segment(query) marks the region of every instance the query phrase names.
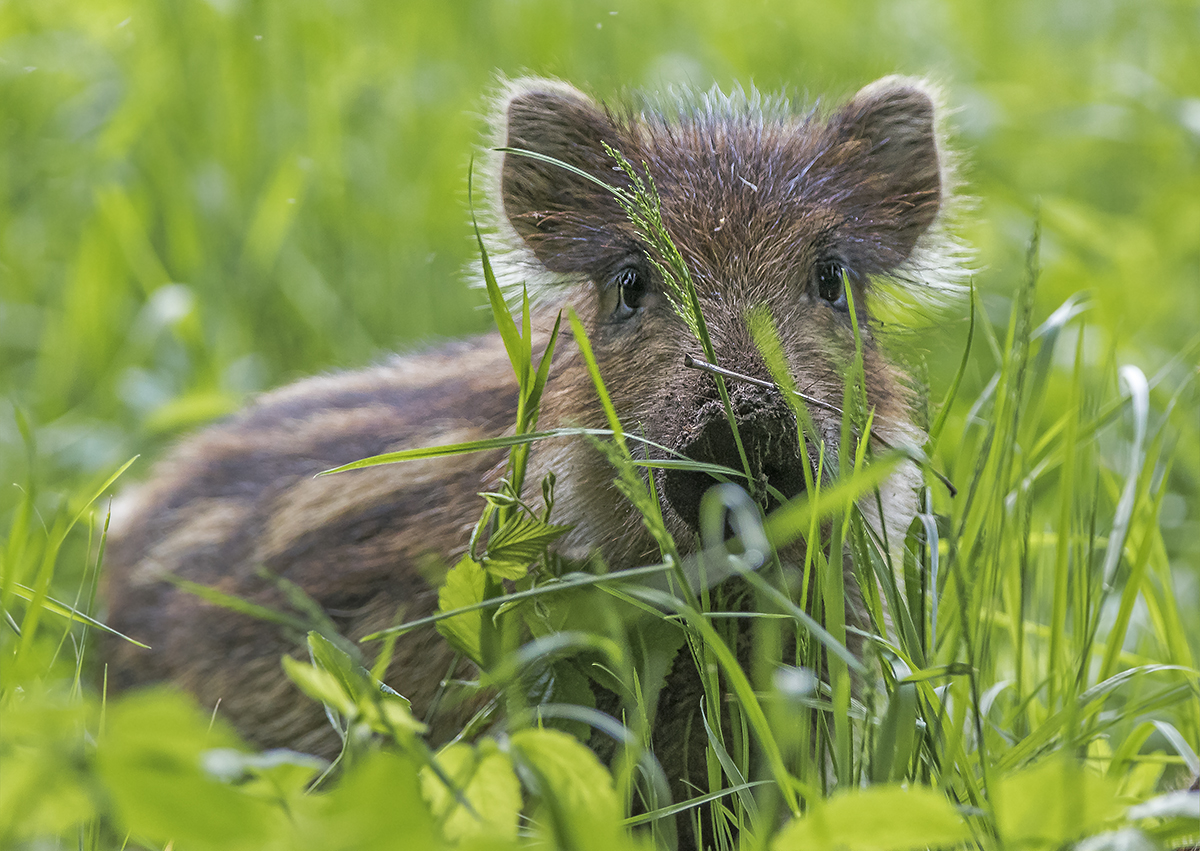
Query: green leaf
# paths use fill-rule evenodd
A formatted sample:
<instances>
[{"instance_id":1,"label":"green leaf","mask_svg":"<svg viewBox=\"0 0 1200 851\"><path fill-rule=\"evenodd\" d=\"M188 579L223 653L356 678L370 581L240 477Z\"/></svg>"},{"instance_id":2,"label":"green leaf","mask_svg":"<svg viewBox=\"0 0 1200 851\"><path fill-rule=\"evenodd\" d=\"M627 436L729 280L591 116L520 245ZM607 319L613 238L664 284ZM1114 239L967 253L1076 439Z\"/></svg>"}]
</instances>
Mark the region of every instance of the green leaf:
<instances>
[{"instance_id":1,"label":"green leaf","mask_svg":"<svg viewBox=\"0 0 1200 851\"><path fill-rule=\"evenodd\" d=\"M48 693L39 687L27 688L24 694L15 697L11 692L0 703L0 846L13 840L32 839L40 835L64 833L93 817L97 808L95 797L95 781L84 758L86 732L93 714L85 702L65 702L61 693Z\"/></svg>"},{"instance_id":2,"label":"green leaf","mask_svg":"<svg viewBox=\"0 0 1200 851\"><path fill-rule=\"evenodd\" d=\"M516 839L522 802L520 786L509 755L500 751L493 739L483 739L477 748L463 743L454 743L440 750L435 758L442 773L441 778L428 765L420 770L422 792L434 815L439 821L447 839L454 842L470 838L498 837L510 841ZM451 782L453 787L447 786L443 778Z\"/></svg>"},{"instance_id":3,"label":"green leaf","mask_svg":"<svg viewBox=\"0 0 1200 851\"><path fill-rule=\"evenodd\" d=\"M1039 847L1056 847L1100 830L1109 822L1123 816L1127 806L1118 797L1117 780L1085 770L1071 760L1056 756L1025 770L994 780L990 787L991 799L995 813L997 830L1002 841L1012 846Z\"/></svg>"},{"instance_id":4,"label":"green leaf","mask_svg":"<svg viewBox=\"0 0 1200 851\"><path fill-rule=\"evenodd\" d=\"M772 844L772 851L891 851L953 845L971 838L971 830L951 803L938 791L925 787L875 786L838 795L823 803L814 803L808 815L787 825Z\"/></svg>"},{"instance_id":5,"label":"green leaf","mask_svg":"<svg viewBox=\"0 0 1200 851\"><path fill-rule=\"evenodd\" d=\"M541 827L551 829L559 847L572 847L585 851L606 851L628 845L622 826L623 811L612 777L591 750L566 733L550 729L530 729L514 733L511 738L510 751L516 764L535 778L535 792L546 815Z\"/></svg>"},{"instance_id":6,"label":"green leaf","mask_svg":"<svg viewBox=\"0 0 1200 851\"><path fill-rule=\"evenodd\" d=\"M316 632L309 632L308 641L315 664L309 665L289 657L283 657L282 663L286 673L304 693L334 709L350 721L360 720L374 731L388 736L403 744L410 742L412 736L425 731L425 725L412 717L410 701L390 689L386 689L343 651Z\"/></svg>"},{"instance_id":7,"label":"green leaf","mask_svg":"<svg viewBox=\"0 0 1200 851\"><path fill-rule=\"evenodd\" d=\"M546 548L573 527L569 526L549 524L537 518L515 513L488 539L484 568L491 572L496 573L490 562L507 562L527 565L541 557ZM521 578L526 571L522 571L520 575L506 578Z\"/></svg>"},{"instance_id":8,"label":"green leaf","mask_svg":"<svg viewBox=\"0 0 1200 851\"><path fill-rule=\"evenodd\" d=\"M262 848L270 836L285 826L283 811L235 786L224 783L203 769L202 753L214 747L239 747L240 743L225 729L218 716L215 724L181 693L163 690L135 693L108 706L105 733L97 745L97 771L117 814L120 829L161 844L172 841L181 847L205 849Z\"/></svg>"},{"instance_id":9,"label":"green leaf","mask_svg":"<svg viewBox=\"0 0 1200 851\"><path fill-rule=\"evenodd\" d=\"M890 698L887 711L877 733L873 759L871 763L872 780L877 783L885 783L891 780L901 780L905 775L912 752L916 733L917 703L917 689L914 683L902 682L898 683Z\"/></svg>"},{"instance_id":10,"label":"green leaf","mask_svg":"<svg viewBox=\"0 0 1200 851\"><path fill-rule=\"evenodd\" d=\"M446 843L440 839L434 818L421 795L416 761L407 754L378 750L367 753L361 762L355 763L338 785L329 794L309 796L294 814L299 842L291 847L316 851L358 851L362 849L387 849L402 848L406 851L444 851Z\"/></svg>"},{"instance_id":11,"label":"green leaf","mask_svg":"<svg viewBox=\"0 0 1200 851\"><path fill-rule=\"evenodd\" d=\"M527 696L536 715L542 705L555 704L594 709L597 704L589 680L572 658L556 659L530 684ZM582 741L587 741L593 729L585 723L571 719L562 719L551 716L540 723L565 731Z\"/></svg>"},{"instance_id":12,"label":"green leaf","mask_svg":"<svg viewBox=\"0 0 1200 851\"><path fill-rule=\"evenodd\" d=\"M554 327L551 332L549 340L543 353L530 388L527 403L531 409L535 409L539 406L544 388L548 379L548 374L560 332L562 315L561 310L557 315Z\"/></svg>"},{"instance_id":13,"label":"green leaf","mask_svg":"<svg viewBox=\"0 0 1200 851\"><path fill-rule=\"evenodd\" d=\"M630 588L629 595L681 616L704 643L707 651L720 667L738 703L746 724L756 737L766 762L778 785L790 812L799 812L796 790L793 785L778 742L746 673L733 652L704 616L690 606L682 604L674 595L648 588L636 589Z\"/></svg>"},{"instance_id":14,"label":"green leaf","mask_svg":"<svg viewBox=\"0 0 1200 851\"><path fill-rule=\"evenodd\" d=\"M161 578L173 585L206 601L230 610L272 623L291 628L302 633L307 631L307 623L300 618L259 604L253 603L238 596L226 593L215 588L191 581L171 573L164 573Z\"/></svg>"},{"instance_id":15,"label":"green leaf","mask_svg":"<svg viewBox=\"0 0 1200 851\"><path fill-rule=\"evenodd\" d=\"M506 579L516 581L522 579L529 574L530 563L526 561L518 561L498 560L487 558L482 563L486 573L497 579Z\"/></svg>"},{"instance_id":16,"label":"green leaf","mask_svg":"<svg viewBox=\"0 0 1200 851\"><path fill-rule=\"evenodd\" d=\"M952 404L956 398L963 377L969 365L976 320L976 292L972 280L968 302L970 310L969 315L969 324L962 356L956 373L946 393L935 422L928 431L927 450L931 455L936 447L947 418L952 408Z\"/></svg>"},{"instance_id":17,"label":"green leaf","mask_svg":"<svg viewBox=\"0 0 1200 851\"><path fill-rule=\"evenodd\" d=\"M337 676L331 672L310 664L304 663L285 655L281 661L286 674L305 695L330 707L346 717L355 717L355 703L343 687Z\"/></svg>"},{"instance_id":18,"label":"green leaf","mask_svg":"<svg viewBox=\"0 0 1200 851\"><path fill-rule=\"evenodd\" d=\"M636 582L672 570L672 565L659 564L599 575L575 573L569 574L560 580L551 580L531 589L506 594L488 599L481 599L467 606L446 609L425 617L419 618L364 636L363 641L376 640L393 634L402 634L426 625L437 623L470 613L512 606L519 601L553 596L576 589L592 586L616 585L628 582Z\"/></svg>"},{"instance_id":19,"label":"green leaf","mask_svg":"<svg viewBox=\"0 0 1200 851\"><path fill-rule=\"evenodd\" d=\"M309 632L307 638L308 647L314 662L319 668L329 672L337 679L340 688L357 703L372 689L373 681L369 673L358 665L350 656L319 633Z\"/></svg>"},{"instance_id":20,"label":"green leaf","mask_svg":"<svg viewBox=\"0 0 1200 851\"><path fill-rule=\"evenodd\" d=\"M486 573L478 563L465 555L447 574L438 594L439 613L482 603L484 599L486 586ZM478 663L482 661L481 642L484 615L481 609L453 616L437 622L437 629L453 647Z\"/></svg>"},{"instance_id":21,"label":"green leaf","mask_svg":"<svg viewBox=\"0 0 1200 851\"><path fill-rule=\"evenodd\" d=\"M494 274L488 254L478 225L473 218L472 222L490 305L501 337L520 386L525 386L531 363L531 341L521 337Z\"/></svg>"},{"instance_id":22,"label":"green leaf","mask_svg":"<svg viewBox=\"0 0 1200 851\"><path fill-rule=\"evenodd\" d=\"M880 487L894 472L906 456L900 451L891 451L877 456L870 465L856 471L851 475L840 478L833 486L821 488L817 497L806 496L795 499L773 512L765 522L765 530L772 543L779 548L808 532L812 517L824 518L843 512L865 495Z\"/></svg>"},{"instance_id":23,"label":"green leaf","mask_svg":"<svg viewBox=\"0 0 1200 851\"><path fill-rule=\"evenodd\" d=\"M548 439L582 436L607 436L613 433L606 429L559 428L544 431L502 436L480 440L402 450L373 456L323 471L317 476L324 476L362 468L400 462L494 450L529 444Z\"/></svg>"},{"instance_id":24,"label":"green leaf","mask_svg":"<svg viewBox=\"0 0 1200 851\"><path fill-rule=\"evenodd\" d=\"M318 774L328 768L328 763L323 759L285 749L276 749L261 753L247 753L231 748L215 748L201 754L202 766L207 773L227 783L235 783L248 794L292 808L307 794L310 785Z\"/></svg>"}]
</instances>

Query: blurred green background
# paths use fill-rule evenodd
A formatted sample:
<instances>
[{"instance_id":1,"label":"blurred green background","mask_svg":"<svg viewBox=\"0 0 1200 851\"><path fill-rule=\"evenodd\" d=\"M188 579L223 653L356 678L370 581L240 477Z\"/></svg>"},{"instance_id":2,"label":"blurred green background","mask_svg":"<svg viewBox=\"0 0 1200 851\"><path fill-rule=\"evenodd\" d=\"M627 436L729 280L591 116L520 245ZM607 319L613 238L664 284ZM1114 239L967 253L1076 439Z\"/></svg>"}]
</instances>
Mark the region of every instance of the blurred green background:
<instances>
[{"instance_id":1,"label":"blurred green background","mask_svg":"<svg viewBox=\"0 0 1200 851\"><path fill-rule=\"evenodd\" d=\"M1200 6L1192 0L1019 0L983 3L925 0L763 3L527 0L415 2L372 0L5 0L0 6L0 483L0 529L23 490L34 489L43 512L141 452L131 476L143 475L166 441L243 403L247 395L315 371L359 365L437 338L485 330L491 321L461 273L473 257L465 203L468 165L485 132L484 114L498 75L553 74L604 97L625 89L746 85L838 100L876 77L895 72L930 76L945 88L968 191L976 200L963 234L977 248L978 284L989 317L1004 322L1039 202L1043 229L1038 319L1080 290L1089 293L1084 354L1094 366L1133 363L1155 378L1155 421L1168 418L1176 455L1162 517L1184 594L1200 601L1200 406L1192 389L1200 315ZM965 340L967 307L960 302L942 316L924 315L905 343L928 361L935 400L943 395ZM992 353L980 341L966 382L976 391L992 370ZM1118 463L1122 439L1109 435L1105 450Z\"/></svg>"}]
</instances>

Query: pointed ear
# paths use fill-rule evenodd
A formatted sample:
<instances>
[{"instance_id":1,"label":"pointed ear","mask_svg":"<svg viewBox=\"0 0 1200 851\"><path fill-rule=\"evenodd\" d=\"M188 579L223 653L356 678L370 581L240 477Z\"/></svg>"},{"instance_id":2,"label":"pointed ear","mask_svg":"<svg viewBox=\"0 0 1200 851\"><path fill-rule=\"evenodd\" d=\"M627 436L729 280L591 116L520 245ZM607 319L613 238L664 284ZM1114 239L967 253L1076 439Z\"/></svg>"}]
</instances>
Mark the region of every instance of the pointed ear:
<instances>
[{"instance_id":1,"label":"pointed ear","mask_svg":"<svg viewBox=\"0 0 1200 851\"><path fill-rule=\"evenodd\" d=\"M939 149L935 100L926 84L918 80L900 77L886 77L865 87L835 115L831 125L843 143L860 143L863 162L860 167L864 176L858 191L865 194L863 202L877 220L877 226L886 231L896 261L901 262L910 255L919 238L936 220L942 208L944 192L943 155Z\"/></svg>"},{"instance_id":2,"label":"pointed ear","mask_svg":"<svg viewBox=\"0 0 1200 851\"><path fill-rule=\"evenodd\" d=\"M500 169L500 197L504 216L541 262L552 271L579 271L593 252L580 237L594 232L595 226L625 221L624 215L610 192L566 168L529 157L505 152ZM541 79L526 79L512 82L502 103L503 138L505 147L525 150L561 161L609 184L623 185L624 181L603 144L618 148L618 132L609 116L590 98L564 83Z\"/></svg>"}]
</instances>

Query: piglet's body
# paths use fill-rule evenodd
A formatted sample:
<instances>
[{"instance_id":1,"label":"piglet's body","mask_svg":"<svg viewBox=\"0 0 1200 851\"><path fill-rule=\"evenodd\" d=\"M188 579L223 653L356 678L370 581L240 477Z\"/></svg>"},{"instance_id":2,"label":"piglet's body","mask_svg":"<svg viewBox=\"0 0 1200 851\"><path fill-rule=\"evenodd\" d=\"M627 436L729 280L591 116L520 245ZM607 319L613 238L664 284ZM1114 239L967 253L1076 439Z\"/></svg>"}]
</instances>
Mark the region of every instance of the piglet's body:
<instances>
[{"instance_id":1,"label":"piglet's body","mask_svg":"<svg viewBox=\"0 0 1200 851\"><path fill-rule=\"evenodd\" d=\"M314 473L381 452L495 436L513 427L517 391L499 338L487 336L361 370L309 379L265 395L244 412L183 442L132 497L108 550L111 626L153 646L152 651L113 641L106 646L111 682L120 688L166 679L189 689L259 744L330 753L338 743L320 708L302 697L284 676L278 658L296 647L280 627L208 604L162 579L167 573L269 606L282 603L278 590L259 568L301 586L352 639L436 608L436 593L421 568L430 558L448 565L463 553L482 504L475 494L495 488L506 456L490 453L412 462L316 479ZM906 380L882 355L872 339L869 309L875 279L883 277L936 286L956 272L941 222L950 183L931 96L920 82L890 77L869 86L837 110L796 114L786 103L756 96L699 95L657 110L608 109L556 80L525 79L509 84L497 102L496 143L549 156L619 188L630 184L605 146L649 172L662 198L662 220L692 274L720 366L762 381L771 379L746 325L747 310L769 310L798 389L825 404L807 404L816 433L801 447L793 414L778 391L736 380L729 384L753 477L790 497L804 489L804 465L837 457L845 369L856 348L843 280L850 285L864 346L866 389L878 436L895 445L916 440ZM527 284L543 319L570 304L583 320L612 400L626 428L692 458L742 468L711 375L682 367L685 354L700 354L695 338L670 304L655 256L608 191L558 164L510 153L494 155L490 248L502 283ZM639 516L615 490L611 465L586 441L553 441L534 447L528 482L554 470L559 481L553 521L574 526L559 547L569 556L599 553L614 570L661 559ZM607 425L575 342L563 339L551 370L539 426ZM442 680L453 673L453 653L431 630L403 637L386 678L423 716ZM654 473L666 523L684 554L694 549L700 499L711 480L698 473ZM906 470L885 486L878 526L888 534L905 528L912 517L914 474ZM695 707L667 682L656 729L676 729ZM434 740L457 731L468 705L435 721ZM683 771L662 759L674 781Z\"/></svg>"}]
</instances>

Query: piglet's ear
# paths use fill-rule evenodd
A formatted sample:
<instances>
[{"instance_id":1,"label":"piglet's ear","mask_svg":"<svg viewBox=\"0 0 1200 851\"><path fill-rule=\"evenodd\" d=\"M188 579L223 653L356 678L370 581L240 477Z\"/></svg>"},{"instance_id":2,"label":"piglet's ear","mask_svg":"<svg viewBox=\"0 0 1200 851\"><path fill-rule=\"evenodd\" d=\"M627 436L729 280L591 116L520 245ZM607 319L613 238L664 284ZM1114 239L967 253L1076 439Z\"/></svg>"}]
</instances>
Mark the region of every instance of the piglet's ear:
<instances>
[{"instance_id":1,"label":"piglet's ear","mask_svg":"<svg viewBox=\"0 0 1200 851\"><path fill-rule=\"evenodd\" d=\"M872 211L876 226L886 231L893 261L900 262L910 255L919 237L937 220L943 201L942 158L938 143L934 100L922 81L899 77L888 77L866 86L834 116L831 127L844 142L861 142L861 179L858 190L862 206Z\"/></svg>"},{"instance_id":2,"label":"piglet's ear","mask_svg":"<svg viewBox=\"0 0 1200 851\"><path fill-rule=\"evenodd\" d=\"M500 173L500 193L504 215L541 262L552 271L573 272L586 265L591 252L582 237L607 224L624 221L624 215L608 190L561 166L514 153L504 153ZM551 80L527 79L513 82L502 105L504 146L529 151L566 163L611 185L625 183L603 144L618 147L618 132L607 114L588 97L568 85Z\"/></svg>"}]
</instances>

